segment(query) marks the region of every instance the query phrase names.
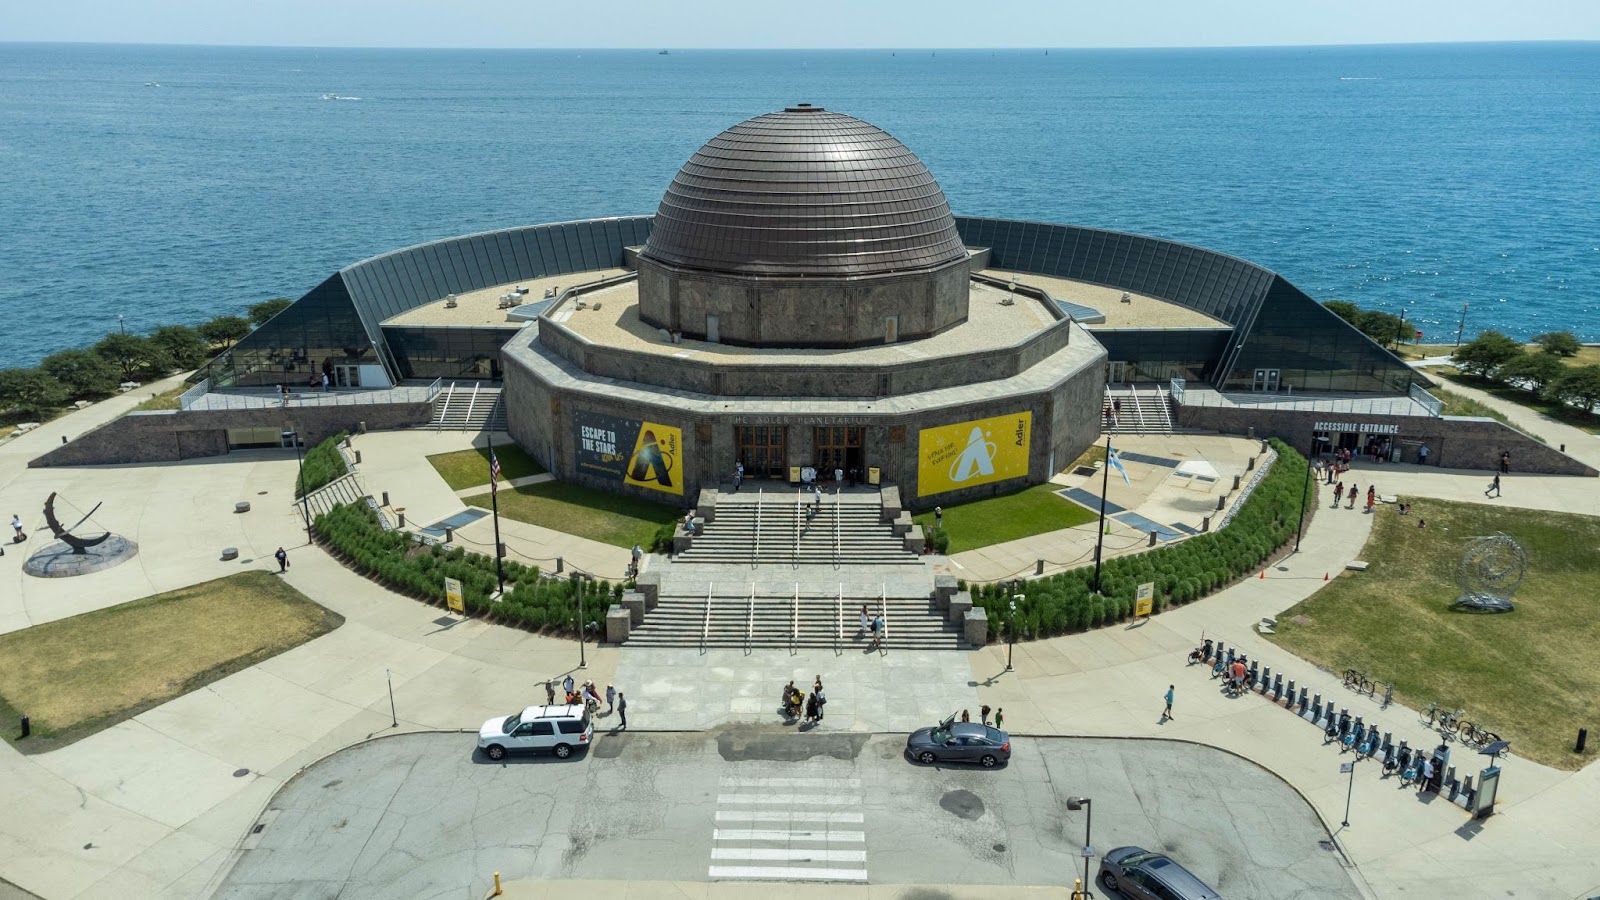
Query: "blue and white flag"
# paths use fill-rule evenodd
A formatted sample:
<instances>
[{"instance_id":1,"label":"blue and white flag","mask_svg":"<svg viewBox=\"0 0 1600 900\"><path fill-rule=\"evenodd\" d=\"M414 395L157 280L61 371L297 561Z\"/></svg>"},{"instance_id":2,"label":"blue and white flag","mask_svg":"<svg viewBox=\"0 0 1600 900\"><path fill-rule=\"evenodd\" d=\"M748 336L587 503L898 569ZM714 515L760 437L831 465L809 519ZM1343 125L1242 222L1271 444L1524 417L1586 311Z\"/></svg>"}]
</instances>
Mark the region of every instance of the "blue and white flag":
<instances>
[{"instance_id":1,"label":"blue and white flag","mask_svg":"<svg viewBox=\"0 0 1600 900\"><path fill-rule=\"evenodd\" d=\"M1112 468L1116 470L1127 484L1131 487L1131 481L1121 461L1117 452L1113 449L1108 452L1108 461Z\"/></svg>"}]
</instances>

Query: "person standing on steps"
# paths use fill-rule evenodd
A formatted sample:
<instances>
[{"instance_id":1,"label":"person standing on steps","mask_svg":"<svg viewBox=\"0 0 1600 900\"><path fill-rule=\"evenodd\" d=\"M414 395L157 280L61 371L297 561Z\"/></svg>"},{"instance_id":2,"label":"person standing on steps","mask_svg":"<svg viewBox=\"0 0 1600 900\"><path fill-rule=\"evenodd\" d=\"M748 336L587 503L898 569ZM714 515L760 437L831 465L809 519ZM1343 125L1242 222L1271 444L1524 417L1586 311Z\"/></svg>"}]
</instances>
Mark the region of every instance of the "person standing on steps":
<instances>
[{"instance_id":1,"label":"person standing on steps","mask_svg":"<svg viewBox=\"0 0 1600 900\"><path fill-rule=\"evenodd\" d=\"M1501 479L1500 474L1496 473L1493 477L1494 478L1484 493L1487 498L1492 492L1495 497L1501 496Z\"/></svg>"},{"instance_id":2,"label":"person standing on steps","mask_svg":"<svg viewBox=\"0 0 1600 900\"><path fill-rule=\"evenodd\" d=\"M872 629L872 619L869 613L867 605L862 606L859 616L859 621L860 629L857 637L866 636Z\"/></svg>"},{"instance_id":3,"label":"person standing on steps","mask_svg":"<svg viewBox=\"0 0 1600 900\"><path fill-rule=\"evenodd\" d=\"M618 691L616 711L619 717L619 730L627 730L627 725L626 712L627 706L624 694Z\"/></svg>"},{"instance_id":4,"label":"person standing on steps","mask_svg":"<svg viewBox=\"0 0 1600 900\"><path fill-rule=\"evenodd\" d=\"M1163 723L1166 721L1174 718L1172 710L1175 694L1175 685L1170 685L1164 696L1165 703L1165 707L1161 717Z\"/></svg>"},{"instance_id":5,"label":"person standing on steps","mask_svg":"<svg viewBox=\"0 0 1600 900\"><path fill-rule=\"evenodd\" d=\"M734 476L734 491L737 493L742 485L744 474L744 468L741 460L736 465Z\"/></svg>"}]
</instances>

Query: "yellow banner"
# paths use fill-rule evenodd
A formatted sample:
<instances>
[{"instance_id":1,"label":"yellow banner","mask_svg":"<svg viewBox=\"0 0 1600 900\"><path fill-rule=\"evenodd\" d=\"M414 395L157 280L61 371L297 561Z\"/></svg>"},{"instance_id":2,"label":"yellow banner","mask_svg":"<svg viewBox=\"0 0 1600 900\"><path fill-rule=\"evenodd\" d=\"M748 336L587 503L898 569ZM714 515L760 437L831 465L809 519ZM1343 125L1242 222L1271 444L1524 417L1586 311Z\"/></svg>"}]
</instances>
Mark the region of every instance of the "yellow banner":
<instances>
[{"instance_id":1,"label":"yellow banner","mask_svg":"<svg viewBox=\"0 0 1600 900\"><path fill-rule=\"evenodd\" d=\"M447 606L450 611L464 615L464 601L461 582L456 578L445 577L445 587L447 602Z\"/></svg>"},{"instance_id":2,"label":"yellow banner","mask_svg":"<svg viewBox=\"0 0 1600 900\"><path fill-rule=\"evenodd\" d=\"M624 473L624 483L656 490L679 496L683 495L683 471L681 455L682 438L680 428L645 421L641 423L636 442Z\"/></svg>"},{"instance_id":3,"label":"yellow banner","mask_svg":"<svg viewBox=\"0 0 1600 900\"><path fill-rule=\"evenodd\" d=\"M918 496L925 496L1028 475L1031 434L1031 410L1013 414L920 430L919 435L918 468Z\"/></svg>"},{"instance_id":4,"label":"yellow banner","mask_svg":"<svg viewBox=\"0 0 1600 900\"><path fill-rule=\"evenodd\" d=\"M1153 610L1153 597L1154 583L1143 583L1138 586L1136 595L1135 612L1135 617L1147 617L1151 615Z\"/></svg>"}]
</instances>

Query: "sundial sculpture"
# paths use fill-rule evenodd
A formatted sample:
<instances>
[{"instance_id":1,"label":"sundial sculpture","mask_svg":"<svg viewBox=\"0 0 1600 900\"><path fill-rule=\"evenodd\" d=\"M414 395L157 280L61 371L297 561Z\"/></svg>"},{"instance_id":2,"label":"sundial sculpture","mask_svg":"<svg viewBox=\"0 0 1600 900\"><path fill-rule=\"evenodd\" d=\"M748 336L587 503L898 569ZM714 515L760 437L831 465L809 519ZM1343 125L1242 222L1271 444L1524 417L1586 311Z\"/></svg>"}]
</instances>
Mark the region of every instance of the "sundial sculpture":
<instances>
[{"instance_id":1,"label":"sundial sculpture","mask_svg":"<svg viewBox=\"0 0 1600 900\"><path fill-rule=\"evenodd\" d=\"M1458 566L1458 582L1463 592L1455 601L1456 606L1484 611L1497 612L1513 611L1514 607L1511 598L1525 577L1527 569L1527 554L1523 547L1507 534L1495 534L1473 538L1469 541Z\"/></svg>"},{"instance_id":2,"label":"sundial sculpture","mask_svg":"<svg viewBox=\"0 0 1600 900\"><path fill-rule=\"evenodd\" d=\"M136 543L109 531L87 537L74 533L93 517L103 504L99 503L69 527L64 528L57 514L58 493L52 492L44 504L44 519L56 540L33 553L23 565L24 573L38 577L60 577L86 574L110 568L132 558L139 551Z\"/></svg>"}]
</instances>

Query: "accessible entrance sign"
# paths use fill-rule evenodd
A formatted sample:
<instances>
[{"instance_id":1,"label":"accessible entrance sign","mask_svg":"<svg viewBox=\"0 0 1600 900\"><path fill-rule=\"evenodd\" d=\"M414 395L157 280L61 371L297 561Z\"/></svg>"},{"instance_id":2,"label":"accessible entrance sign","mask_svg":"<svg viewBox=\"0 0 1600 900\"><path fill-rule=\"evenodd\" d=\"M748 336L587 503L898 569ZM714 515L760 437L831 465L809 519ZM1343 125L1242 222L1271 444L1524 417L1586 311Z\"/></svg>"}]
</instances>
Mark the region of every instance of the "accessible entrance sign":
<instances>
[{"instance_id":1,"label":"accessible entrance sign","mask_svg":"<svg viewBox=\"0 0 1600 900\"><path fill-rule=\"evenodd\" d=\"M453 612L464 615L464 601L461 582L457 578L445 577L444 581L448 609Z\"/></svg>"},{"instance_id":2,"label":"accessible entrance sign","mask_svg":"<svg viewBox=\"0 0 1600 900\"><path fill-rule=\"evenodd\" d=\"M1135 608L1134 612L1136 617L1149 617L1153 611L1153 595L1154 583L1143 583L1138 586L1136 596Z\"/></svg>"}]
</instances>

